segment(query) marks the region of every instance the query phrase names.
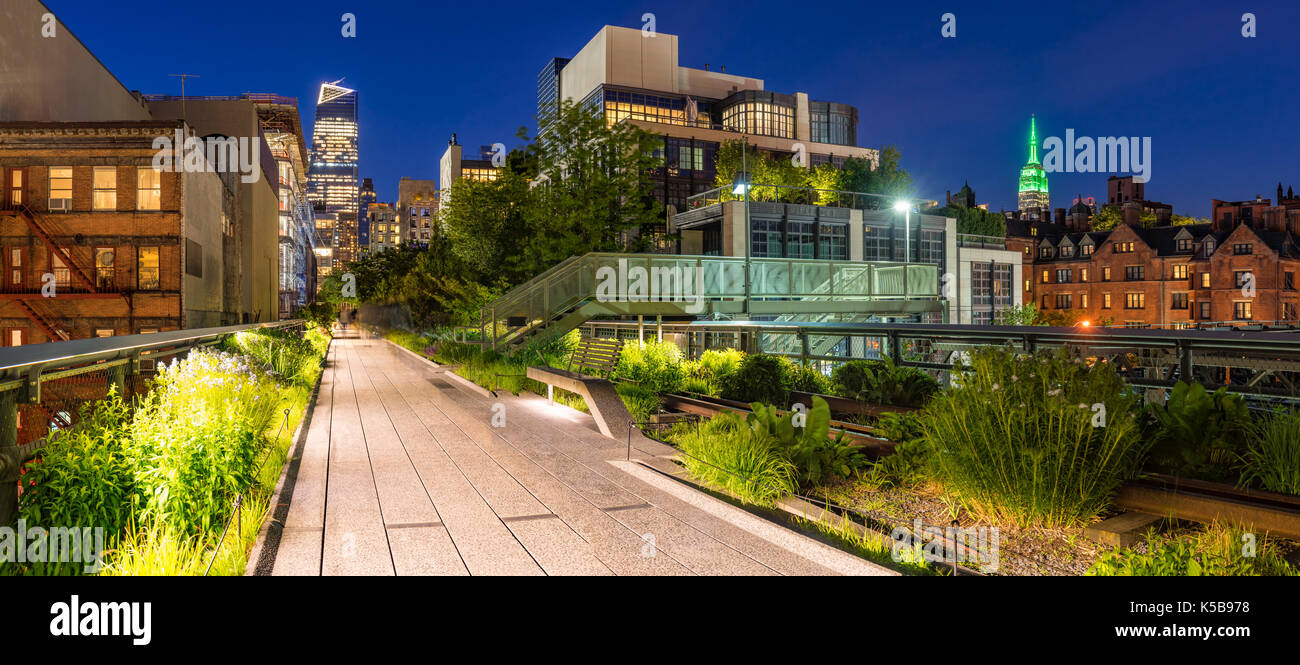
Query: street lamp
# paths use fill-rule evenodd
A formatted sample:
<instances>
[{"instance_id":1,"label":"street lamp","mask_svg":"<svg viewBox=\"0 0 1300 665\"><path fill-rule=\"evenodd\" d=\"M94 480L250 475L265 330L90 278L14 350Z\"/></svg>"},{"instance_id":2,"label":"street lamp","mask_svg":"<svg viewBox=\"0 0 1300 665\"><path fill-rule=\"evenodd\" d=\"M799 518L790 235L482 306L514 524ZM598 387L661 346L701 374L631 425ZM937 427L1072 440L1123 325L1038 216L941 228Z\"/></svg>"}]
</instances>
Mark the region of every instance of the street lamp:
<instances>
[{"instance_id":1,"label":"street lamp","mask_svg":"<svg viewBox=\"0 0 1300 665\"><path fill-rule=\"evenodd\" d=\"M744 142L742 146L742 170L736 174L733 184L733 195L743 195L745 226L743 237L745 246L744 285L745 290L744 297L743 310L747 319L749 318L751 293L751 244L752 246L750 215L749 197L752 186L747 168L747 137L744 137Z\"/></svg>"},{"instance_id":2,"label":"street lamp","mask_svg":"<svg viewBox=\"0 0 1300 665\"><path fill-rule=\"evenodd\" d=\"M910 263L910 214L912 206L910 202L905 200L897 200L893 206L895 211L901 212L905 212L905 263Z\"/></svg>"}]
</instances>

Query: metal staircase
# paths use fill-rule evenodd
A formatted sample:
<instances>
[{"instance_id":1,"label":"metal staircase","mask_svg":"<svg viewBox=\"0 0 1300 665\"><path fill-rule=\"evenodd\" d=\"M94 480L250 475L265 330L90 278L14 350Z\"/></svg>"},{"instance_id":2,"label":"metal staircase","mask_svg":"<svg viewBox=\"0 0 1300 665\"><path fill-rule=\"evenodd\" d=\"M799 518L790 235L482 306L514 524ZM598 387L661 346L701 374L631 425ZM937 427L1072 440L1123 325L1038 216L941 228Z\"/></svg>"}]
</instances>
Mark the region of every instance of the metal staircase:
<instances>
[{"instance_id":1,"label":"metal staircase","mask_svg":"<svg viewBox=\"0 0 1300 665\"><path fill-rule=\"evenodd\" d=\"M479 327L484 343L494 348L518 346L531 340L556 338L597 317L645 316L750 318L772 316L804 321L820 316L885 316L937 311L941 308L937 265L838 261L807 259L755 258L640 254L592 253L569 259L515 288L481 310Z\"/></svg>"}]
</instances>

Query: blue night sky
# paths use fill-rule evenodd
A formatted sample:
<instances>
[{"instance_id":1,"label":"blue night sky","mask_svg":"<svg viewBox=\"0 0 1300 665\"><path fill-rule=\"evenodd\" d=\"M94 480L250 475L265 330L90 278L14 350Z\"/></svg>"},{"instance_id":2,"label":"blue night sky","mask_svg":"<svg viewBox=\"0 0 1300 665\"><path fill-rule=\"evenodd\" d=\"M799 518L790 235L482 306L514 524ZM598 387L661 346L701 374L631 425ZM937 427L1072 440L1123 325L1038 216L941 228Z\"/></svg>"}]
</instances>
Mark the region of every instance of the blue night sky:
<instances>
[{"instance_id":1,"label":"blue night sky","mask_svg":"<svg viewBox=\"0 0 1300 665\"><path fill-rule=\"evenodd\" d=\"M886 9L859 2L645 2L637 4L598 2L436 2L409 0L214 0L198 2L105 3L101 0L46 0L47 5L129 88L148 93L179 94L178 72L199 74L186 85L193 96L267 92L297 97L309 132L319 83L340 78L361 93L361 176L374 178L381 201L393 200L399 177L437 178L437 162L452 131L470 148L500 141L513 148L517 127L534 123L537 72L551 56L573 56L604 23L639 28L643 12L654 12L659 32L679 35L681 66L726 65L729 73L763 78L767 89L856 105L860 109L859 145L897 145L922 197L938 199L967 180L991 209L1014 208L1018 170L1025 159L1029 115L1038 114L1040 135L1150 136L1154 144L1148 198L1173 204L1176 213L1208 216L1210 199L1273 198L1278 180L1300 187L1296 121L1300 108L1300 7L1285 2L1142 3L1099 0L1065 8L1058 3L911 3ZM1052 206L1067 206L1076 193L1104 198L1106 174L1052 174ZM357 39L342 38L340 16L347 11L357 15ZM957 17L957 38L942 39L940 16L949 11ZM1242 16L1247 11L1257 15L1257 38L1241 37Z\"/></svg>"}]
</instances>

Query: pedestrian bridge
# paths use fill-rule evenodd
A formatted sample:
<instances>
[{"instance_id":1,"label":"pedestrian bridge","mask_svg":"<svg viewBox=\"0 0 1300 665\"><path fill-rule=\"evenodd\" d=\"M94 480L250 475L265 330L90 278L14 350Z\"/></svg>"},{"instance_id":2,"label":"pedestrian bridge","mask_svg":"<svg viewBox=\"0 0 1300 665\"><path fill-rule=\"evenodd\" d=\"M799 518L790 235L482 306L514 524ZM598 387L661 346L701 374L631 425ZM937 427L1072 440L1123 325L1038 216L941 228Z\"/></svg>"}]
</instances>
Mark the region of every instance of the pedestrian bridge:
<instances>
[{"instance_id":1,"label":"pedestrian bridge","mask_svg":"<svg viewBox=\"0 0 1300 665\"><path fill-rule=\"evenodd\" d=\"M598 316L663 316L712 318L751 317L798 317L805 320L821 315L896 316L942 311L939 271L935 264L800 259L600 253L591 253L565 261L514 289L482 309L479 326L482 339L495 346L519 344L542 335L559 336Z\"/></svg>"}]
</instances>

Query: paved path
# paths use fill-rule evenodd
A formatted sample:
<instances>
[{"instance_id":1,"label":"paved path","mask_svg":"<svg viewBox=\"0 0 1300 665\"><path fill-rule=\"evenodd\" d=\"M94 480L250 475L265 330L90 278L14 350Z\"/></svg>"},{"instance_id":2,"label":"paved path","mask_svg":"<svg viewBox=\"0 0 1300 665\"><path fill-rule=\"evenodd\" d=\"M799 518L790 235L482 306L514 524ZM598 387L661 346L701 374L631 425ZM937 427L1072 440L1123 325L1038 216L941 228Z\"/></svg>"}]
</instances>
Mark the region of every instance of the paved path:
<instances>
[{"instance_id":1,"label":"paved path","mask_svg":"<svg viewBox=\"0 0 1300 665\"><path fill-rule=\"evenodd\" d=\"M601 437L592 418L532 395L489 397L478 395L434 366L380 339L335 339L291 488L286 488L289 506L278 541L259 568L276 575L732 575L891 574L886 570L752 515L626 460L626 444ZM633 458L669 472L677 468L665 459L673 449L643 438L634 445Z\"/></svg>"}]
</instances>

